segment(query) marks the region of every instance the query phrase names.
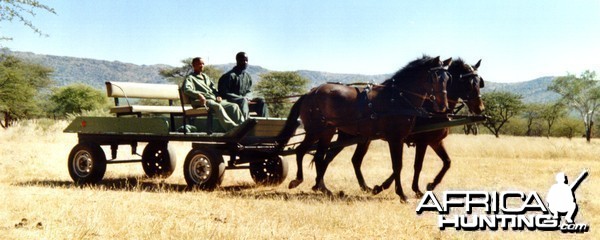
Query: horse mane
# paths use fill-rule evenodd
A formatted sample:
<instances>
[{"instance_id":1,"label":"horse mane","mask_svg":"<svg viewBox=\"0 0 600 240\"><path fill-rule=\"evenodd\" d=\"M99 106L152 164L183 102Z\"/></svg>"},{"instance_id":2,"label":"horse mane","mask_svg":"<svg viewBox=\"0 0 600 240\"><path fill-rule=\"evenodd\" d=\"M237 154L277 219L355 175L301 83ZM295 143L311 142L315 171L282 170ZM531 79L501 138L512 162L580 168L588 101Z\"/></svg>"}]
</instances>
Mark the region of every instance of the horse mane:
<instances>
[{"instance_id":1,"label":"horse mane","mask_svg":"<svg viewBox=\"0 0 600 240\"><path fill-rule=\"evenodd\" d=\"M453 60L448 69L451 72L465 72L465 71L466 66L471 66L467 64L466 64L463 59L459 58L455 60ZM461 71L456 71L459 70Z\"/></svg>"},{"instance_id":2,"label":"horse mane","mask_svg":"<svg viewBox=\"0 0 600 240\"><path fill-rule=\"evenodd\" d=\"M425 64L433 58L427 55L423 55L421 58L414 60L410 62L404 67L396 72L391 78L384 81L381 85L387 86L392 85L394 81L395 83L401 82L412 81L418 78L416 76L423 66Z\"/></svg>"}]
</instances>

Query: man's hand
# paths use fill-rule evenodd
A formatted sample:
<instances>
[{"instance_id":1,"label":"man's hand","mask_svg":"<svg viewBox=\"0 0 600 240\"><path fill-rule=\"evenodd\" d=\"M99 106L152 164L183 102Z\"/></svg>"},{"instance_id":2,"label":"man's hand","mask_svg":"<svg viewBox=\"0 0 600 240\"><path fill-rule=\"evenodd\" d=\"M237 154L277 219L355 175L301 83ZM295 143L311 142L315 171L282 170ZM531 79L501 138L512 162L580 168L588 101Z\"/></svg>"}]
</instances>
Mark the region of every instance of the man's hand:
<instances>
[{"instance_id":1,"label":"man's hand","mask_svg":"<svg viewBox=\"0 0 600 240\"><path fill-rule=\"evenodd\" d=\"M218 96L216 98L216 102L219 103L222 101L222 97Z\"/></svg>"},{"instance_id":2,"label":"man's hand","mask_svg":"<svg viewBox=\"0 0 600 240\"><path fill-rule=\"evenodd\" d=\"M206 99L202 94L198 94L199 98L198 96L198 99L201 105L206 105Z\"/></svg>"}]
</instances>

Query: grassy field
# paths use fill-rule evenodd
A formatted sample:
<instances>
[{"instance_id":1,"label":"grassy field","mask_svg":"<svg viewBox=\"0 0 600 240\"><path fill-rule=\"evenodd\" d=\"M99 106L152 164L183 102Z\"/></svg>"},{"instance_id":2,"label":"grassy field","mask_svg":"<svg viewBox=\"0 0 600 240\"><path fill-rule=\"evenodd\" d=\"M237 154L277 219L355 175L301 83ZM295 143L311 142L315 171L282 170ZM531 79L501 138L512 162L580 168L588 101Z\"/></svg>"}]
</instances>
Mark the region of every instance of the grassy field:
<instances>
[{"instance_id":1,"label":"grassy field","mask_svg":"<svg viewBox=\"0 0 600 240\"><path fill-rule=\"evenodd\" d=\"M211 192L186 191L182 169L183 159L192 146L188 143L172 143L176 150L178 161L176 172L166 180L146 179L140 164L125 164L109 165L103 183L90 187L74 186L67 171L67 156L77 141L76 135L62 133L65 121L57 124L29 122L0 132L0 239L291 239L529 239L572 238L589 239L599 236L600 218L600 183L596 179L600 165L600 140L594 139L590 145L582 139L544 138L531 138L502 136L498 139L489 135L470 136L450 135L445 142L453 161L451 169L435 191L439 195L443 190L536 191L543 198L554 181L554 175L562 170L572 180L584 169L589 168L589 175L576 192L579 211L575 222L589 224L590 230L587 234L571 235L554 232L524 231L468 232L452 230L440 231L437 227L437 213L416 214L415 210L419 200L410 189L412 179L414 148L406 148L401 181L410 201L402 205L391 189L375 196L360 191L349 160L354 148L345 149L332 163L324 180L336 196L331 198L311 191L315 175L308 158L305 162L305 182L297 189L287 189L287 185L297 171L292 157L286 157L290 164L288 179L282 185L275 187L255 186L247 170L234 170L226 172L222 188ZM379 184L391 173L389 155L386 142L377 141L372 144L362 167L368 185ZM441 161L431 152L427 152L420 184L422 190L441 168ZM118 154L128 153L128 149L124 146Z\"/></svg>"}]
</instances>

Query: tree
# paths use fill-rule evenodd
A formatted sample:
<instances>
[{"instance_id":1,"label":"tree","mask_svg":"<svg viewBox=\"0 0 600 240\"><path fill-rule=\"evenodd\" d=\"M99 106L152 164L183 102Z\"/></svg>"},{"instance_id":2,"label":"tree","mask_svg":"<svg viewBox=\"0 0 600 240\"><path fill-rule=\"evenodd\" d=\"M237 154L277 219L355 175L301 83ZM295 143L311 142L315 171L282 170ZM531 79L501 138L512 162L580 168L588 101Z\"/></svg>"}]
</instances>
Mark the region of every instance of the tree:
<instances>
[{"instance_id":1,"label":"tree","mask_svg":"<svg viewBox=\"0 0 600 240\"><path fill-rule=\"evenodd\" d=\"M90 86L83 84L76 84L78 83L55 89L53 93L49 98L53 105L52 113L56 114L63 117L67 114L77 113L81 113L84 111L89 111L104 108L107 104L107 98L103 93L103 92Z\"/></svg>"},{"instance_id":2,"label":"tree","mask_svg":"<svg viewBox=\"0 0 600 240\"><path fill-rule=\"evenodd\" d=\"M526 136L530 136L534 135L533 132L534 124L539 125L537 121L541 116L542 104L536 103L532 103L524 106L523 110L523 114L522 114L526 121Z\"/></svg>"},{"instance_id":3,"label":"tree","mask_svg":"<svg viewBox=\"0 0 600 240\"><path fill-rule=\"evenodd\" d=\"M32 22L28 19L27 15L30 15L30 17L34 17L36 15L35 10L41 10L56 14L54 9L46 5L40 3L36 0L0 0L0 22L5 21L11 22L16 20L22 23L33 31L41 36L48 36L41 31L41 30L34 26ZM0 40L12 40L12 38L4 36L0 36Z\"/></svg>"},{"instance_id":4,"label":"tree","mask_svg":"<svg viewBox=\"0 0 600 240\"><path fill-rule=\"evenodd\" d=\"M555 78L552 83L548 88L548 89L558 93L562 96L562 100L565 104L578 112L583 121L585 130L585 134L587 142L590 142L592 134L594 114L600 107L600 84L596 77L596 73L593 71L586 70L578 77L572 74L565 76Z\"/></svg>"},{"instance_id":5,"label":"tree","mask_svg":"<svg viewBox=\"0 0 600 240\"><path fill-rule=\"evenodd\" d=\"M547 132L546 135L548 139L551 134L551 131L552 127L557 120L565 116L566 114L566 110L565 105L560 102L555 102L557 103L553 103L543 104L541 110L540 117L546 124L547 128Z\"/></svg>"},{"instance_id":6,"label":"tree","mask_svg":"<svg viewBox=\"0 0 600 240\"><path fill-rule=\"evenodd\" d=\"M0 124L3 128L7 128L14 124L18 119L35 116L41 113L40 104L37 100L39 92L49 86L53 83L50 77L52 70L43 66L25 62L13 56L0 55L0 113L2 117Z\"/></svg>"},{"instance_id":7,"label":"tree","mask_svg":"<svg viewBox=\"0 0 600 240\"><path fill-rule=\"evenodd\" d=\"M483 125L488 129L498 138L501 130L504 125L512 118L519 114L519 113L523 108L522 97L516 94L508 92L490 92L482 95L482 99L486 104L486 109L485 113L489 118Z\"/></svg>"},{"instance_id":8,"label":"tree","mask_svg":"<svg viewBox=\"0 0 600 240\"><path fill-rule=\"evenodd\" d=\"M568 138L570 140L575 136L579 136L584 133L581 132L582 126L582 122L574 118L569 117L565 117L560 119L560 123L558 126L557 131L559 135L560 136L564 136Z\"/></svg>"},{"instance_id":9,"label":"tree","mask_svg":"<svg viewBox=\"0 0 600 240\"><path fill-rule=\"evenodd\" d=\"M256 84L255 89L259 94L265 97L268 104L270 115L277 117L286 117L288 114L292 104L287 97L304 93L307 91L309 80L303 77L296 72L286 71L288 72L271 72L260 75L260 81Z\"/></svg>"},{"instance_id":10,"label":"tree","mask_svg":"<svg viewBox=\"0 0 600 240\"><path fill-rule=\"evenodd\" d=\"M182 84L185 77L193 71L191 64L192 58L188 58L181 61L182 65L183 66L166 69L159 70L159 74L169 81L178 85ZM215 85L217 82L223 73L223 72L214 66L208 65L204 67L203 72L208 75L211 80L215 81Z\"/></svg>"}]
</instances>

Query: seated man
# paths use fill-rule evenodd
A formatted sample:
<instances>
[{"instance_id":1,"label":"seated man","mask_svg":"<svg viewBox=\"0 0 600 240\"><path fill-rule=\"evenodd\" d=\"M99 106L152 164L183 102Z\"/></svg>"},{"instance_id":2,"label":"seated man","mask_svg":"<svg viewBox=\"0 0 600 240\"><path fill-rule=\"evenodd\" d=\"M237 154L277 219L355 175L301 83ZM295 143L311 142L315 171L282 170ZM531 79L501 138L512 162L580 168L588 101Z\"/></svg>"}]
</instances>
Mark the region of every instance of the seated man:
<instances>
[{"instance_id":1,"label":"seated man","mask_svg":"<svg viewBox=\"0 0 600 240\"><path fill-rule=\"evenodd\" d=\"M221 76L218 85L219 94L229 102L237 103L240 108L244 117L248 119L250 111L255 112L261 117L268 117L268 108L263 98L257 98L251 99L248 97L252 86L252 79L249 73L245 71L248 65L248 58L245 52L239 52L236 56L236 65L233 69ZM250 101L255 102L250 106L248 104Z\"/></svg>"},{"instance_id":2,"label":"seated man","mask_svg":"<svg viewBox=\"0 0 600 240\"><path fill-rule=\"evenodd\" d=\"M189 74L184 81L183 84L184 93L192 100L191 104L193 108L203 107L205 106L214 112L221 126L227 131L237 126L245 120L237 104L228 102L224 100L219 96L217 96L217 91L215 88L214 84L206 74L202 73L204 66L204 61L198 57L192 60L193 73Z\"/></svg>"}]
</instances>

